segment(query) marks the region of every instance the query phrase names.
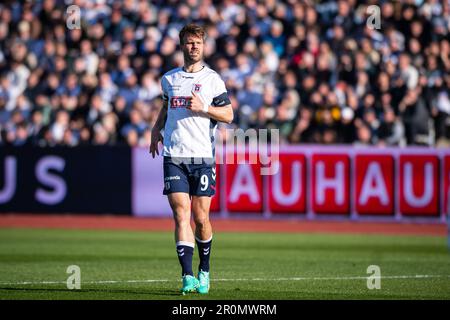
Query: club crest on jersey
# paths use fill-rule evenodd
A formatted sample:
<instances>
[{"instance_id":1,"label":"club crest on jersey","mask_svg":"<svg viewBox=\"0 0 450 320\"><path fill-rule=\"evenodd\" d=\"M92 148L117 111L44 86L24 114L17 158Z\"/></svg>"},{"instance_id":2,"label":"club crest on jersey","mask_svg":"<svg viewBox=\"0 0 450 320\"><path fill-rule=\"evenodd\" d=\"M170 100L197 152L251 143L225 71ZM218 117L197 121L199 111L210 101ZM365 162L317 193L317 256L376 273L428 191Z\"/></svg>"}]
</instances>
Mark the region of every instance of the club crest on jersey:
<instances>
[{"instance_id":1,"label":"club crest on jersey","mask_svg":"<svg viewBox=\"0 0 450 320\"><path fill-rule=\"evenodd\" d=\"M201 88L201 84L194 84L193 87L193 92L200 92Z\"/></svg>"}]
</instances>

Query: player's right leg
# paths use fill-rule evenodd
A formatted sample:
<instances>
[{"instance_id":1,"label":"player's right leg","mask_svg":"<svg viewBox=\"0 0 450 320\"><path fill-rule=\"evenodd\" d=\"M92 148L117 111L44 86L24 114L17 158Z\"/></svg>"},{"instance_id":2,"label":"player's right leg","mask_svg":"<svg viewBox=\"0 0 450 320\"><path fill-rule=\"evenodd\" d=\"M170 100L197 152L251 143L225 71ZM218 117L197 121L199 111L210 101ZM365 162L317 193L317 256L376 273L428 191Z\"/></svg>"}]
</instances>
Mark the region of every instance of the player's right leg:
<instances>
[{"instance_id":1,"label":"player's right leg","mask_svg":"<svg viewBox=\"0 0 450 320\"><path fill-rule=\"evenodd\" d=\"M195 292L198 285L198 280L194 277L192 269L192 261L195 244L194 235L190 223L191 214L190 211L189 185L187 181L186 173L181 165L171 162L170 159L164 159L164 182L165 180L164 192L167 196L172 210L175 224L175 238L177 254L182 270L182 279L183 283L181 291L184 294L188 292Z\"/></svg>"},{"instance_id":2,"label":"player's right leg","mask_svg":"<svg viewBox=\"0 0 450 320\"><path fill-rule=\"evenodd\" d=\"M184 294L190 292L195 292L199 284L198 280L194 276L192 268L192 262L195 244L194 235L190 223L190 203L189 194L179 192L177 193L172 193L168 195L169 200L173 213L175 224L175 234L176 248L179 261L182 268L182 280L183 282L181 292Z\"/></svg>"}]
</instances>

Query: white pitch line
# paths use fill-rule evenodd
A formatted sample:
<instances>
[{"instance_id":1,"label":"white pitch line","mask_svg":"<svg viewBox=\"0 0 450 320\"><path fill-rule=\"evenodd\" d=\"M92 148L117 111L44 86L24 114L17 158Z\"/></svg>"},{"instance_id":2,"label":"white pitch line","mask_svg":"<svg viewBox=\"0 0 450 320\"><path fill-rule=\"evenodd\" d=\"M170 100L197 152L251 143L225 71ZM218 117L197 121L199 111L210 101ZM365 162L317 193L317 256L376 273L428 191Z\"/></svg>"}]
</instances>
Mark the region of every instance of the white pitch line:
<instances>
[{"instance_id":1,"label":"white pitch line","mask_svg":"<svg viewBox=\"0 0 450 320\"><path fill-rule=\"evenodd\" d=\"M342 277L302 277L280 278L241 278L227 279L223 278L211 279L211 282L223 282L244 281L248 282L255 281L309 281L344 280L365 280L369 278L366 276L344 276ZM109 280L87 281L81 281L82 284L109 284L132 283L145 283L168 282L179 282L179 280L173 279L145 279L141 280ZM371 279L375 278L386 279L413 279L436 278L450 278L450 275L394 275L392 276L370 277ZM30 285L53 284L66 284L66 281L24 281L22 282L0 282L0 285Z\"/></svg>"},{"instance_id":2,"label":"white pitch line","mask_svg":"<svg viewBox=\"0 0 450 320\"><path fill-rule=\"evenodd\" d=\"M142 283L163 282L167 282L174 281L176 280L162 279L149 279L147 280L110 280L88 281L81 281L82 284L106 284L127 283ZM24 282L0 282L0 285L29 285L50 284L66 284L66 281L26 281Z\"/></svg>"}]
</instances>

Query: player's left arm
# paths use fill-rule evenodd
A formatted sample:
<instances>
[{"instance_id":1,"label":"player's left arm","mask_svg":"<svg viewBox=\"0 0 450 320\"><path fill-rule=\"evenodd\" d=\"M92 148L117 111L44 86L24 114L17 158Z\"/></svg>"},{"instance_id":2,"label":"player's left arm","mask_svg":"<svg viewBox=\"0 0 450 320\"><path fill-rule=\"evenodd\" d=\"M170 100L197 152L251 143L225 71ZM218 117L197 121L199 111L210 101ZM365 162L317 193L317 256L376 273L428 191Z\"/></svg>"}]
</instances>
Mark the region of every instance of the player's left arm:
<instances>
[{"instance_id":1,"label":"player's left arm","mask_svg":"<svg viewBox=\"0 0 450 320\"><path fill-rule=\"evenodd\" d=\"M199 112L203 113L207 115L211 118L217 121L221 122L230 123L233 121L234 115L231 103L226 94L226 93L214 99L213 102L214 105L211 105L204 103L200 96L193 92L192 93L192 97L190 102L189 109L195 112Z\"/></svg>"},{"instance_id":2,"label":"player's left arm","mask_svg":"<svg viewBox=\"0 0 450 320\"><path fill-rule=\"evenodd\" d=\"M234 117L233 109L231 104L226 105L218 107L214 106L208 106L206 113L209 117L215 120L220 122L224 122L229 124L233 121Z\"/></svg>"}]
</instances>

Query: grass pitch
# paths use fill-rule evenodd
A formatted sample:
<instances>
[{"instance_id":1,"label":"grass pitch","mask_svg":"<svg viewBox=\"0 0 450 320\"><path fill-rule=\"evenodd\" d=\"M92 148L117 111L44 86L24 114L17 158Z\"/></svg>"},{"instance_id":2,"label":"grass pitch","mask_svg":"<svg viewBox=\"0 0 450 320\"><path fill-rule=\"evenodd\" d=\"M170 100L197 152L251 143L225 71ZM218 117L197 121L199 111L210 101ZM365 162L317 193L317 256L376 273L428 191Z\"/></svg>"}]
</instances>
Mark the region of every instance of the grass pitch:
<instances>
[{"instance_id":1,"label":"grass pitch","mask_svg":"<svg viewBox=\"0 0 450 320\"><path fill-rule=\"evenodd\" d=\"M22 229L0 229L0 299L171 299L189 300L194 299L424 299L450 299L450 255L444 237L419 236L330 235L316 234L247 233L218 233L214 235L211 262L211 290L209 295L192 294L185 296L180 295L180 271L172 233L166 232L143 232L76 230ZM81 290L67 290L66 281L69 276L66 272L68 265L78 265L81 269ZM381 270L381 289L368 290L367 285L367 269L369 265L378 265ZM196 250L193 267L197 270L198 258Z\"/></svg>"}]
</instances>

